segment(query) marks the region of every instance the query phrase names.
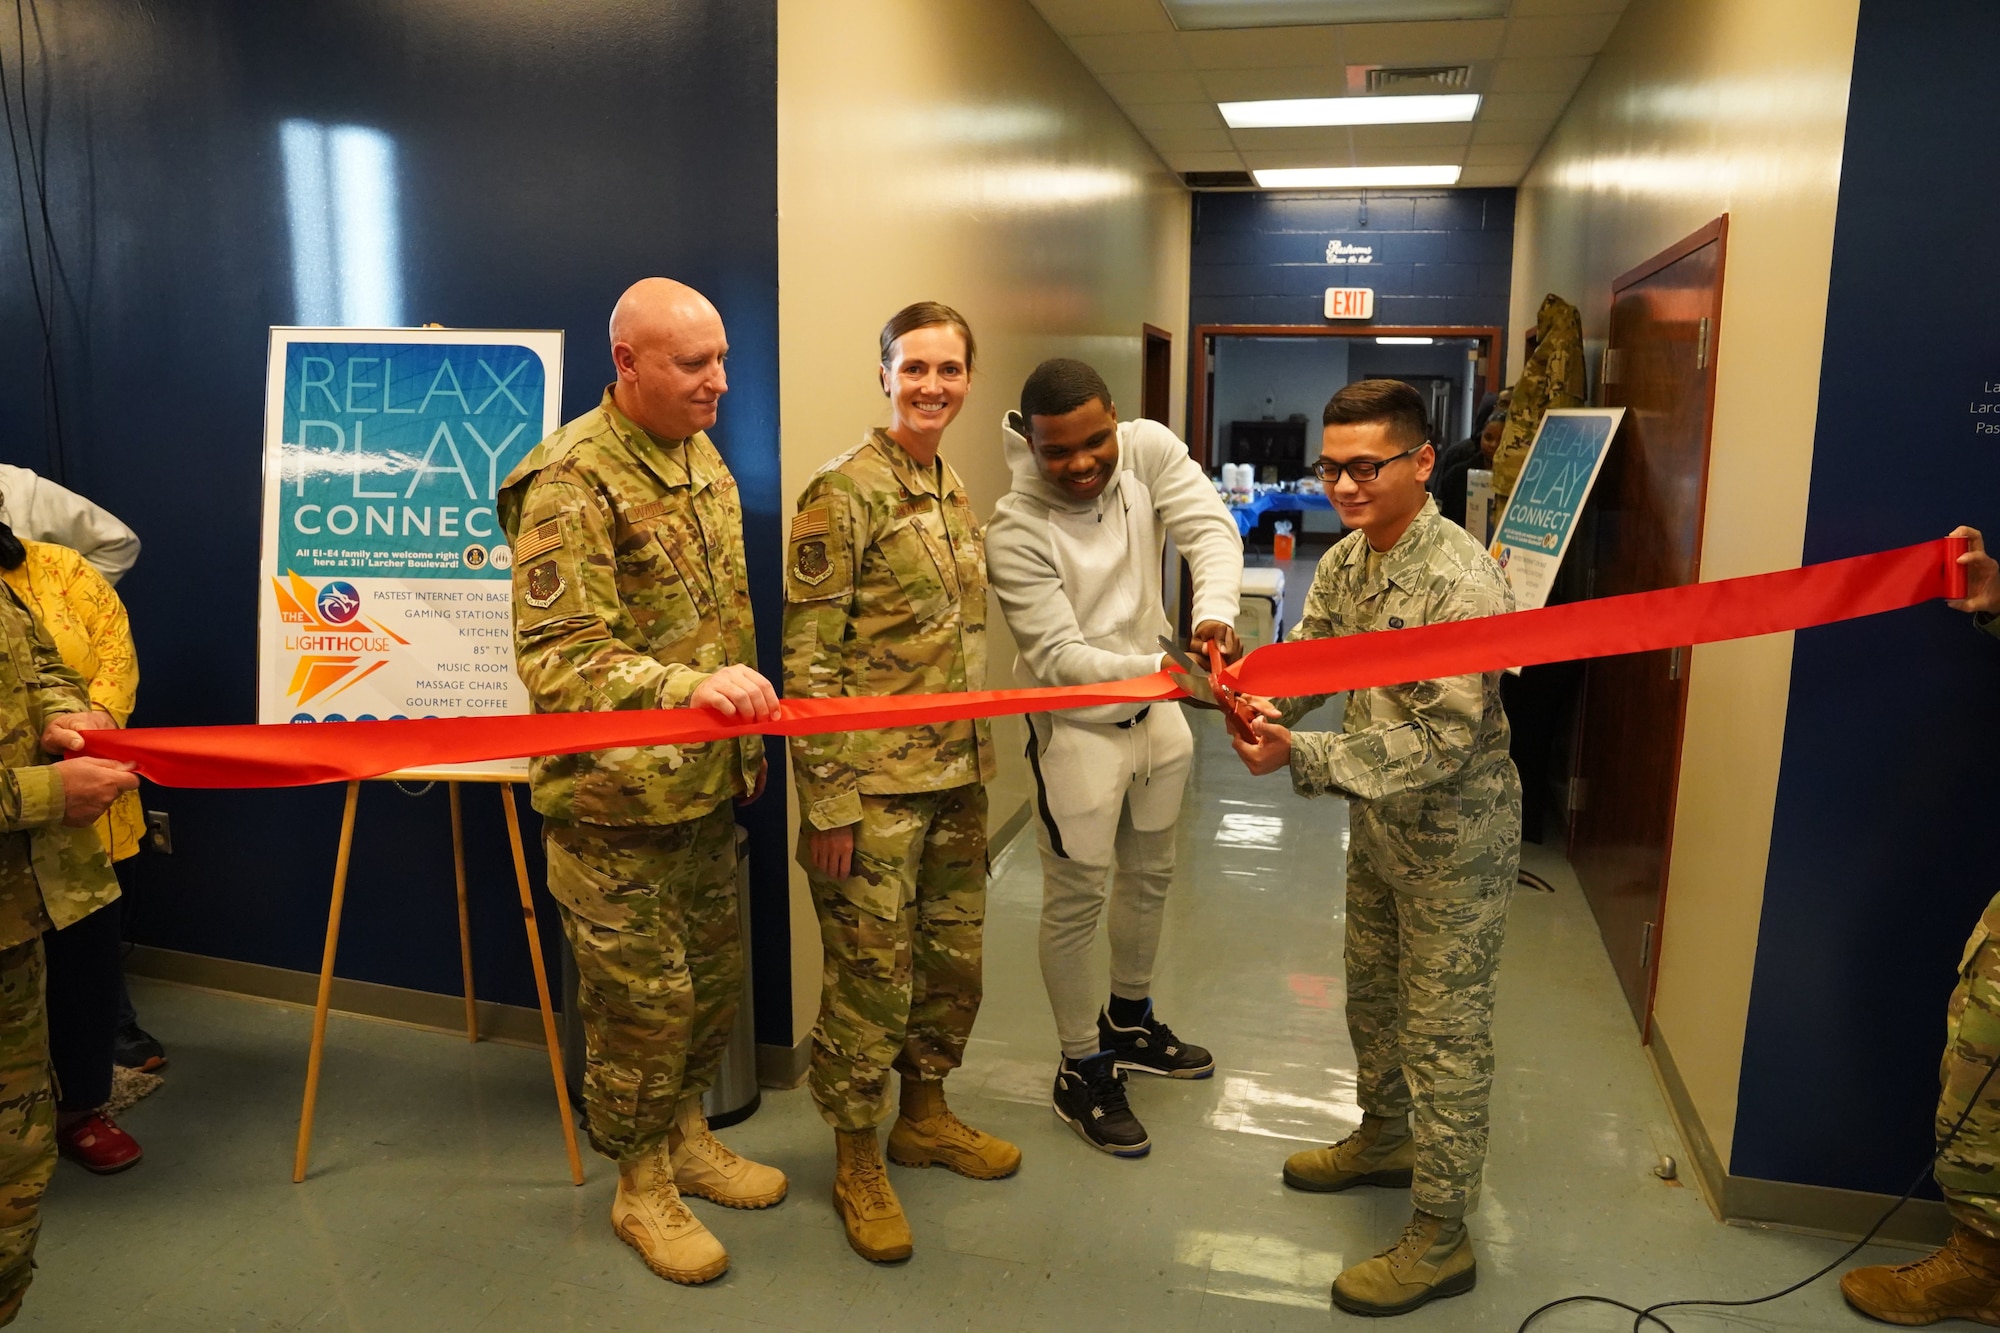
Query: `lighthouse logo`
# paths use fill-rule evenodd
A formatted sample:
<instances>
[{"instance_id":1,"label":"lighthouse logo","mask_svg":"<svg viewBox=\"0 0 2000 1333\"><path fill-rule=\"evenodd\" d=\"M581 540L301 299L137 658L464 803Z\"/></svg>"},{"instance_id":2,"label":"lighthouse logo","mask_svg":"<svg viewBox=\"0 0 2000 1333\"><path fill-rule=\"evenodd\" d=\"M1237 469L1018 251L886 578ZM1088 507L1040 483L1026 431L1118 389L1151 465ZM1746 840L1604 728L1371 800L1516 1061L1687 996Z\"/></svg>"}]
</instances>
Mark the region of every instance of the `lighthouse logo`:
<instances>
[{"instance_id":1,"label":"lighthouse logo","mask_svg":"<svg viewBox=\"0 0 2000 1333\"><path fill-rule=\"evenodd\" d=\"M351 583L338 579L318 587L291 572L272 581L280 623L284 624L283 652L296 655L295 666L285 693L299 707L323 697L329 701L388 664L395 649L410 642L380 623L371 623L362 617L362 595Z\"/></svg>"}]
</instances>

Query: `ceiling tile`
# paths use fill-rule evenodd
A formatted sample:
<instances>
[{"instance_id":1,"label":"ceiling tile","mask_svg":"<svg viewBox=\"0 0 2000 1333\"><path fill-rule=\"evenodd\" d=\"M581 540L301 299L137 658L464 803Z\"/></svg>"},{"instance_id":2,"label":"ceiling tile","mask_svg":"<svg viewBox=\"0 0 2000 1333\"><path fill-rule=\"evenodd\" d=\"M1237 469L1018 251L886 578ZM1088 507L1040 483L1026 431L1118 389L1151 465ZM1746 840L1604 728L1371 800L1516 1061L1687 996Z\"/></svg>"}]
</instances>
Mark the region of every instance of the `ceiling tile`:
<instances>
[{"instance_id":1,"label":"ceiling tile","mask_svg":"<svg viewBox=\"0 0 2000 1333\"><path fill-rule=\"evenodd\" d=\"M1225 123L1211 100L1205 99L1197 102L1179 103L1142 104L1127 108L1127 114L1137 128L1148 133L1157 130L1225 129Z\"/></svg>"},{"instance_id":2,"label":"ceiling tile","mask_svg":"<svg viewBox=\"0 0 2000 1333\"><path fill-rule=\"evenodd\" d=\"M1496 58L1509 22L1497 19L1441 22L1377 23L1344 26L1340 31L1341 58L1348 63L1385 64L1399 65L1459 62Z\"/></svg>"},{"instance_id":3,"label":"ceiling tile","mask_svg":"<svg viewBox=\"0 0 2000 1333\"><path fill-rule=\"evenodd\" d=\"M1522 144L1539 145L1548 135L1554 123L1554 116L1545 119L1489 121L1482 118L1474 124L1470 143L1475 144Z\"/></svg>"},{"instance_id":4,"label":"ceiling tile","mask_svg":"<svg viewBox=\"0 0 2000 1333\"><path fill-rule=\"evenodd\" d=\"M1207 98L1202 78L1190 71L1147 71L1143 72L1099 74L1098 79L1115 100L1128 107L1151 103L1200 102Z\"/></svg>"},{"instance_id":5,"label":"ceiling tile","mask_svg":"<svg viewBox=\"0 0 2000 1333\"><path fill-rule=\"evenodd\" d=\"M1532 159L1537 146L1524 144L1476 144L1467 150L1463 160L1467 165L1525 168Z\"/></svg>"},{"instance_id":6,"label":"ceiling tile","mask_svg":"<svg viewBox=\"0 0 2000 1333\"><path fill-rule=\"evenodd\" d=\"M1179 43L1193 65L1203 69L1227 69L1314 64L1340 66L1339 28L1328 26L1269 29L1224 30L1183 33Z\"/></svg>"},{"instance_id":7,"label":"ceiling tile","mask_svg":"<svg viewBox=\"0 0 2000 1333\"><path fill-rule=\"evenodd\" d=\"M1555 15L1621 13L1626 8L1627 0L1514 0L1510 13L1510 18L1517 19Z\"/></svg>"},{"instance_id":8,"label":"ceiling tile","mask_svg":"<svg viewBox=\"0 0 2000 1333\"><path fill-rule=\"evenodd\" d=\"M1461 175L1458 184L1460 188L1477 187L1506 187L1518 185L1524 171L1503 167L1476 167L1468 166Z\"/></svg>"},{"instance_id":9,"label":"ceiling tile","mask_svg":"<svg viewBox=\"0 0 2000 1333\"><path fill-rule=\"evenodd\" d=\"M1178 43L1177 34L1146 34L1079 36L1066 39L1079 58L1096 74L1127 72L1186 69L1190 66Z\"/></svg>"},{"instance_id":10,"label":"ceiling tile","mask_svg":"<svg viewBox=\"0 0 2000 1333\"><path fill-rule=\"evenodd\" d=\"M1208 97L1215 101L1249 100L1339 96L1345 93L1345 72L1338 66L1309 66L1305 67L1253 68L1202 71L1199 77Z\"/></svg>"},{"instance_id":11,"label":"ceiling tile","mask_svg":"<svg viewBox=\"0 0 2000 1333\"><path fill-rule=\"evenodd\" d=\"M1489 83L1491 93L1558 93L1567 100L1590 68L1593 58L1586 56L1550 58L1520 58L1501 60L1494 65Z\"/></svg>"},{"instance_id":12,"label":"ceiling tile","mask_svg":"<svg viewBox=\"0 0 2000 1333\"><path fill-rule=\"evenodd\" d=\"M1148 132L1146 137L1161 153L1190 152L1233 152L1237 147L1228 130L1161 130Z\"/></svg>"},{"instance_id":13,"label":"ceiling tile","mask_svg":"<svg viewBox=\"0 0 2000 1333\"><path fill-rule=\"evenodd\" d=\"M1569 93L1498 93L1483 96L1476 122L1483 124L1519 121L1533 121L1551 125L1569 101Z\"/></svg>"},{"instance_id":14,"label":"ceiling tile","mask_svg":"<svg viewBox=\"0 0 2000 1333\"><path fill-rule=\"evenodd\" d=\"M1239 156L1234 153L1183 152L1162 154L1169 168L1177 172L1206 171L1241 171L1247 169Z\"/></svg>"},{"instance_id":15,"label":"ceiling tile","mask_svg":"<svg viewBox=\"0 0 2000 1333\"><path fill-rule=\"evenodd\" d=\"M1501 52L1502 57L1544 57L1572 55L1594 56L1603 46L1621 16L1614 13L1512 19L1509 23Z\"/></svg>"},{"instance_id":16,"label":"ceiling tile","mask_svg":"<svg viewBox=\"0 0 2000 1333\"><path fill-rule=\"evenodd\" d=\"M1314 149L1346 151L1352 148L1412 149L1461 148L1471 141L1471 124L1430 124L1424 125L1345 127L1297 127L1231 131L1235 145L1239 150Z\"/></svg>"},{"instance_id":17,"label":"ceiling tile","mask_svg":"<svg viewBox=\"0 0 2000 1333\"><path fill-rule=\"evenodd\" d=\"M1112 33L1172 32L1174 27L1157 0L1030 0L1052 28L1066 37Z\"/></svg>"},{"instance_id":18,"label":"ceiling tile","mask_svg":"<svg viewBox=\"0 0 2000 1333\"><path fill-rule=\"evenodd\" d=\"M1245 151L1240 154L1251 169L1290 167L1321 167L1459 164L1468 150L1437 148L1426 149L1372 148L1356 145L1352 150L1337 152L1315 151L1308 149L1277 149Z\"/></svg>"}]
</instances>

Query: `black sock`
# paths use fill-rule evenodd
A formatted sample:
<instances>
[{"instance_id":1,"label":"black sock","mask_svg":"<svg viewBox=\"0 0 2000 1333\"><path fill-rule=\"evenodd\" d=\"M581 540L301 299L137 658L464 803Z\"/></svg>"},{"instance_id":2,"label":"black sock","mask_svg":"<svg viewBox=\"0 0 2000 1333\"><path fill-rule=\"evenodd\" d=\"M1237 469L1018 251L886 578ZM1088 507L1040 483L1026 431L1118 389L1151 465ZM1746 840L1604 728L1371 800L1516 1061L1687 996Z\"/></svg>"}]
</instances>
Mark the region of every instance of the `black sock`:
<instances>
[{"instance_id":1,"label":"black sock","mask_svg":"<svg viewBox=\"0 0 2000 1333\"><path fill-rule=\"evenodd\" d=\"M1128 999L1114 994L1109 997L1107 1015L1113 1024L1120 1027L1136 1027L1143 1021L1150 1009L1150 998Z\"/></svg>"}]
</instances>

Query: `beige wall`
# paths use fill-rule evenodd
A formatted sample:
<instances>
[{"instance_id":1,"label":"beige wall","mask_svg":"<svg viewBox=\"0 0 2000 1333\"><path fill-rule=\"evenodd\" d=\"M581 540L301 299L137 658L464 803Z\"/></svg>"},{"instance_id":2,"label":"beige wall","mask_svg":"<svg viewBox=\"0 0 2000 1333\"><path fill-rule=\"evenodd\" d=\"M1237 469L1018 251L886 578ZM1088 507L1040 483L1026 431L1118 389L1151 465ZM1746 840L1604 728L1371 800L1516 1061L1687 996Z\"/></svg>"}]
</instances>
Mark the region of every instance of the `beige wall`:
<instances>
[{"instance_id":1,"label":"beige wall","mask_svg":"<svg viewBox=\"0 0 2000 1333\"><path fill-rule=\"evenodd\" d=\"M1702 579L1715 579L1793 566L1801 557L1836 198L1859 0L1635 0L1525 179L1519 199L1514 286L1515 347L1545 292L1556 291L1581 307L1594 370L1609 314L1609 281L1724 212L1729 218ZM1696 648L1694 652L1655 1019L1724 1166L1728 1163L1788 690L1790 635Z\"/></svg>"},{"instance_id":2,"label":"beige wall","mask_svg":"<svg viewBox=\"0 0 2000 1333\"><path fill-rule=\"evenodd\" d=\"M779 0L779 150L781 423L784 491L793 498L816 468L888 418L875 374L877 330L891 313L915 299L940 299L965 312L979 341L979 362L966 408L946 440L945 455L964 478L983 518L1007 487L997 425L1032 365L1051 355L1078 355L1098 366L1126 415L1138 415L1141 322L1173 331L1177 363L1185 357L1189 238L1189 195L1025 0ZM802 874L793 868L794 1032L807 1032L817 1008L821 946ZM995 727L1002 768L990 794L996 824L1023 806L1029 790L1019 721ZM992 609L994 684L1005 684L1014 651ZM1177 373L1173 419L1183 410Z\"/></svg>"}]
</instances>

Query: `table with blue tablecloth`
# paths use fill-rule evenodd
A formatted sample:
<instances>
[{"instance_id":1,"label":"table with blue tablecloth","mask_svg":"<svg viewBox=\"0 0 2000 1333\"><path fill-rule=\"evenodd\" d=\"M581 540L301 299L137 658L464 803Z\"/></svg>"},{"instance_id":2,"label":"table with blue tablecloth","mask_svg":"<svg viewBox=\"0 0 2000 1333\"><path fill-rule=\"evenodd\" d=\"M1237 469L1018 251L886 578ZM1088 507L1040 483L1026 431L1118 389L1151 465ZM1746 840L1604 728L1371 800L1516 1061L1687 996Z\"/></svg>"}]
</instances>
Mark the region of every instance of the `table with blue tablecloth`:
<instances>
[{"instance_id":1,"label":"table with blue tablecloth","mask_svg":"<svg viewBox=\"0 0 2000 1333\"><path fill-rule=\"evenodd\" d=\"M1253 500L1246 504L1229 506L1242 535L1247 536L1256 528L1261 517L1268 512L1319 510L1329 510L1333 507L1323 491L1301 494L1275 489L1260 489Z\"/></svg>"}]
</instances>

